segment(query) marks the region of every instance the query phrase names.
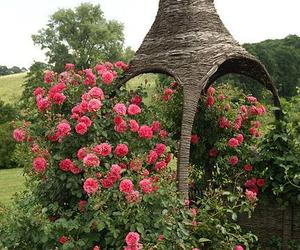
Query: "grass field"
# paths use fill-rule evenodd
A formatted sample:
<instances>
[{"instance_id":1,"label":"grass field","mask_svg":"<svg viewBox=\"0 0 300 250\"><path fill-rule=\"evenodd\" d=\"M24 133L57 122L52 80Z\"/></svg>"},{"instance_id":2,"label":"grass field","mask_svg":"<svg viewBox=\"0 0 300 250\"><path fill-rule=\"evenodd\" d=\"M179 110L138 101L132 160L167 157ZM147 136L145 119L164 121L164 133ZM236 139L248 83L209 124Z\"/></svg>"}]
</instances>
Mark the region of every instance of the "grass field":
<instances>
[{"instance_id":1,"label":"grass field","mask_svg":"<svg viewBox=\"0 0 300 250\"><path fill-rule=\"evenodd\" d=\"M19 168L15 168L13 169L8 169L0 170L0 203L6 205L10 203L10 200L14 193L20 191L24 188L24 183L25 179L22 174L23 169Z\"/></svg>"},{"instance_id":2,"label":"grass field","mask_svg":"<svg viewBox=\"0 0 300 250\"><path fill-rule=\"evenodd\" d=\"M10 102L10 103L14 102L21 96L22 90L22 85L24 81L26 74L27 73L18 73L20 74L16 74L4 76L0 76L0 99L4 101L5 102Z\"/></svg>"}]
</instances>

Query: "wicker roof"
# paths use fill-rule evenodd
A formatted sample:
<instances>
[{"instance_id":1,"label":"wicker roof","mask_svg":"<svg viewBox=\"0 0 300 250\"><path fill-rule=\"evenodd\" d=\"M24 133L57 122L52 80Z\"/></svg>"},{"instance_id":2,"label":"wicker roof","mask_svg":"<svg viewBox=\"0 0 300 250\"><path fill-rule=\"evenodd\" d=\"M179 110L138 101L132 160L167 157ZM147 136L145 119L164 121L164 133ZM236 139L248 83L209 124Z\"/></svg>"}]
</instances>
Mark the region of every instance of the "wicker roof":
<instances>
[{"instance_id":1,"label":"wicker roof","mask_svg":"<svg viewBox=\"0 0 300 250\"><path fill-rule=\"evenodd\" d=\"M183 86L184 101L181 133L180 150L178 161L178 175L179 189L187 196L188 188L188 170L191 132L197 105L201 92L219 77L228 73L238 73L246 75L257 80L273 93L275 105L280 106L278 95L271 78L266 69L255 57L250 54L241 46L234 39L223 24L215 8L213 0L160 0L159 9L155 20L151 28L130 64L130 67L126 75L120 82L120 85L139 74L152 72L155 73L165 73L174 77L176 81Z\"/></svg>"}]
</instances>

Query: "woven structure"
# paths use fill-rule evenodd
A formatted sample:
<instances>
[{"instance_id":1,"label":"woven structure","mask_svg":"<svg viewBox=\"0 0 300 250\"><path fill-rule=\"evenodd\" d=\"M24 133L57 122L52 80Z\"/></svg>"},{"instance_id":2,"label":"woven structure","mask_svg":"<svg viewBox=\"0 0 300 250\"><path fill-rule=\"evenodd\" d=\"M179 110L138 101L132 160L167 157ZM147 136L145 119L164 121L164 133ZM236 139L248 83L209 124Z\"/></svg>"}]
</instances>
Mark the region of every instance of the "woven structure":
<instances>
[{"instance_id":1,"label":"woven structure","mask_svg":"<svg viewBox=\"0 0 300 250\"><path fill-rule=\"evenodd\" d=\"M278 95L270 76L265 68L256 58L251 55L236 42L224 26L218 15L214 5L213 0L160 0L159 9L155 20L151 28L130 64L129 70L124 78L120 82L120 86L132 78L143 73L163 73L172 76L183 88L184 99L181 132L180 150L178 160L177 176L179 189L184 195L188 196L188 170L190 151L190 141L192 128L197 105L201 93L214 81L218 78L228 73L236 73L245 75L256 79L273 93L275 106L280 106Z\"/></svg>"}]
</instances>

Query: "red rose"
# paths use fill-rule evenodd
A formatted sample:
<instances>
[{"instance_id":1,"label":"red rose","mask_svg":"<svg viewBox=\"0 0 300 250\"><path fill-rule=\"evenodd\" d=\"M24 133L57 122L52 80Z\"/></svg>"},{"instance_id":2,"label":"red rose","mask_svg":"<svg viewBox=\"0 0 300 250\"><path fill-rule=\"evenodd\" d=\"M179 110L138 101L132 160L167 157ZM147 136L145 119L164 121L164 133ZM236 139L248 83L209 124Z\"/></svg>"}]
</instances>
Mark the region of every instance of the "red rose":
<instances>
[{"instance_id":1,"label":"red rose","mask_svg":"<svg viewBox=\"0 0 300 250\"><path fill-rule=\"evenodd\" d=\"M114 152L117 157L123 157L127 155L129 151L128 148L129 147L125 144L118 144L115 149Z\"/></svg>"},{"instance_id":2,"label":"red rose","mask_svg":"<svg viewBox=\"0 0 300 250\"><path fill-rule=\"evenodd\" d=\"M94 193L98 190L99 186L97 180L96 180L92 178L89 178L85 180L83 187L85 192L89 194L93 194Z\"/></svg>"}]
</instances>

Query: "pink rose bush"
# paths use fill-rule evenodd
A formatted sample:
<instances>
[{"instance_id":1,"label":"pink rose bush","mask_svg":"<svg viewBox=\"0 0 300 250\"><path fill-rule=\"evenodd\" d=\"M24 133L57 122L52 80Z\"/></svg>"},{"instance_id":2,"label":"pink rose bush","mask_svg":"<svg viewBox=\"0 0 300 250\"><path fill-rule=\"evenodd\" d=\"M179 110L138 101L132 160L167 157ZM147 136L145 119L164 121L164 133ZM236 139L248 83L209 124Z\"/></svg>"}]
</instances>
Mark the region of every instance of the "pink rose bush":
<instances>
[{"instance_id":1,"label":"pink rose bush","mask_svg":"<svg viewBox=\"0 0 300 250\"><path fill-rule=\"evenodd\" d=\"M66 71L60 74L50 71L45 71L44 80L34 91L36 108L33 112L38 118L36 123L16 128L13 133L13 139L27 147L32 164L25 169L31 181L32 193L40 214L46 219L38 232L44 240L33 246L43 249L54 249L63 247L67 249L150 249L171 249L183 244L190 249L198 244L185 232L191 228L191 215L176 191L176 183L174 177L174 167L169 167L172 158L171 141L166 130L159 120L152 120L156 112L146 107L143 99L144 93L142 89L129 92L124 88L117 90L117 95L113 95L115 90L114 81L128 66L122 62L103 63L82 71L76 71L73 63L65 66ZM170 99L174 92L170 89L164 93ZM160 239L163 232L164 238Z\"/></svg>"}]
</instances>

